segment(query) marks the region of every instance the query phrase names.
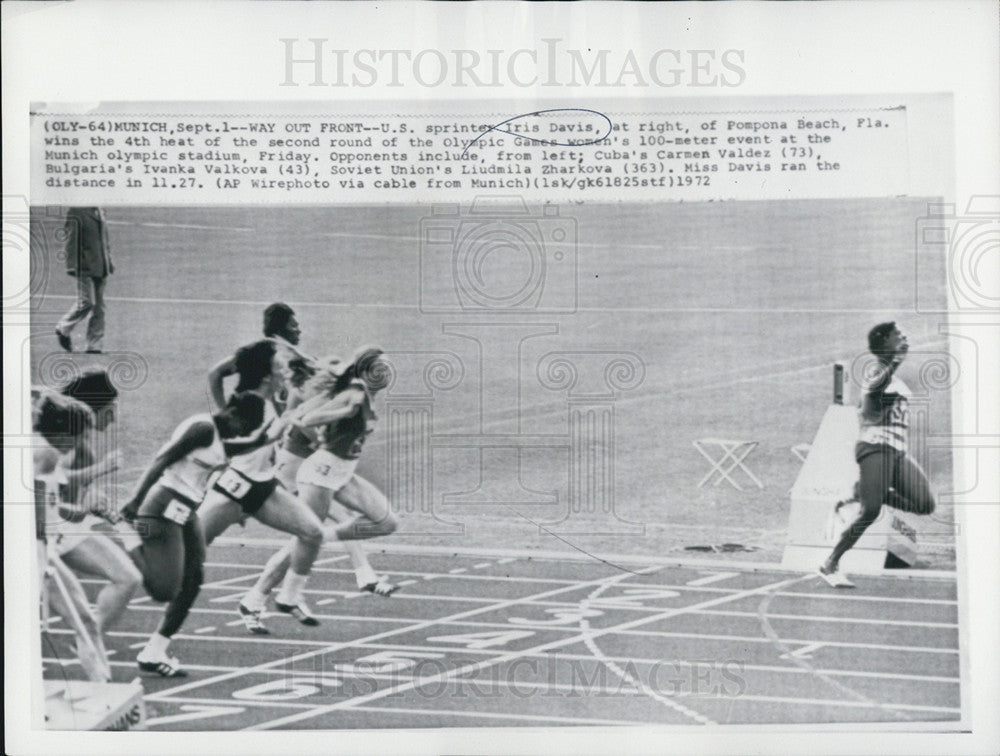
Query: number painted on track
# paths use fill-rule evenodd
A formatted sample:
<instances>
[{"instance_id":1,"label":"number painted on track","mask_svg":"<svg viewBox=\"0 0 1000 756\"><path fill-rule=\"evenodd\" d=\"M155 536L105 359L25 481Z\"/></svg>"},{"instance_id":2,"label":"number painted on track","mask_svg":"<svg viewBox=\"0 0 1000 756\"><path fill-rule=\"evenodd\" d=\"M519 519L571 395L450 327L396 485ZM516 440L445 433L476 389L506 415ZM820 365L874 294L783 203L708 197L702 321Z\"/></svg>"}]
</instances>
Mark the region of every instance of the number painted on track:
<instances>
[{"instance_id":1,"label":"number painted on track","mask_svg":"<svg viewBox=\"0 0 1000 756\"><path fill-rule=\"evenodd\" d=\"M403 656L401 651L386 650L358 658L353 662L334 665L332 671L340 674L351 675L391 674L413 667L417 664L417 660L407 656ZM445 657L442 653L420 651L420 659L439 659Z\"/></svg>"},{"instance_id":2,"label":"number painted on track","mask_svg":"<svg viewBox=\"0 0 1000 756\"><path fill-rule=\"evenodd\" d=\"M576 608L576 609L558 607L546 609L545 613L553 615L552 619L546 620L531 619L522 617L512 617L507 620L512 624L519 625L538 625L557 626L575 624L586 618L601 616L605 613L597 609Z\"/></svg>"},{"instance_id":3,"label":"number painted on track","mask_svg":"<svg viewBox=\"0 0 1000 756\"><path fill-rule=\"evenodd\" d=\"M681 595L678 591L659 589L626 589L621 596L602 596L589 603L601 606L636 608L646 608L646 601L675 598Z\"/></svg>"},{"instance_id":4,"label":"number painted on track","mask_svg":"<svg viewBox=\"0 0 1000 756\"><path fill-rule=\"evenodd\" d=\"M473 650L491 648L499 646L504 646L513 641L536 635L533 631L523 631L513 630L511 631L492 631L431 637L426 640L430 642L439 642L449 644L461 645L468 649Z\"/></svg>"},{"instance_id":5,"label":"number painted on track","mask_svg":"<svg viewBox=\"0 0 1000 756\"><path fill-rule=\"evenodd\" d=\"M266 701L284 701L295 700L317 694L323 686L332 687L340 687L344 684L336 678L291 677L291 678L275 680L232 692L232 697L239 700Z\"/></svg>"}]
</instances>

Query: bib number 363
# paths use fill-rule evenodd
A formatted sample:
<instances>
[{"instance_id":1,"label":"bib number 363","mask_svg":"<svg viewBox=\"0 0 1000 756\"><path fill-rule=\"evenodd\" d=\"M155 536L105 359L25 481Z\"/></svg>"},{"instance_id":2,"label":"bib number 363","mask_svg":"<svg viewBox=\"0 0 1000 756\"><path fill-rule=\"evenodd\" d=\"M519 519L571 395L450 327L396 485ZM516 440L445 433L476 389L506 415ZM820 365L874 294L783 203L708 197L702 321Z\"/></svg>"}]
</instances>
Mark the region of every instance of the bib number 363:
<instances>
[{"instance_id":1,"label":"bib number 363","mask_svg":"<svg viewBox=\"0 0 1000 756\"><path fill-rule=\"evenodd\" d=\"M241 498L247 494L251 487L250 482L243 478L231 469L226 469L220 476L215 484L233 498L237 499Z\"/></svg>"}]
</instances>

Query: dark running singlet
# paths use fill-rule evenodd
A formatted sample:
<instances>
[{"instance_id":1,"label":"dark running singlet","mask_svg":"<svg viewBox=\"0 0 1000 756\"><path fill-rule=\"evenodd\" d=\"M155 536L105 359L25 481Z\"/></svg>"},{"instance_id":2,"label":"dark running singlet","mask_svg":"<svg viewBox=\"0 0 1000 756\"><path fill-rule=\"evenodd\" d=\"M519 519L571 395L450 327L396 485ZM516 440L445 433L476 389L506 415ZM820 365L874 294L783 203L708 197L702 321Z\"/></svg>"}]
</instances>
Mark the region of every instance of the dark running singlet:
<instances>
[{"instance_id":1,"label":"dark running singlet","mask_svg":"<svg viewBox=\"0 0 1000 756\"><path fill-rule=\"evenodd\" d=\"M365 441L373 431L377 416L372 408L369 396L366 391L359 410L351 416L331 423L323 428L319 447L343 459L354 460L360 457Z\"/></svg>"}]
</instances>

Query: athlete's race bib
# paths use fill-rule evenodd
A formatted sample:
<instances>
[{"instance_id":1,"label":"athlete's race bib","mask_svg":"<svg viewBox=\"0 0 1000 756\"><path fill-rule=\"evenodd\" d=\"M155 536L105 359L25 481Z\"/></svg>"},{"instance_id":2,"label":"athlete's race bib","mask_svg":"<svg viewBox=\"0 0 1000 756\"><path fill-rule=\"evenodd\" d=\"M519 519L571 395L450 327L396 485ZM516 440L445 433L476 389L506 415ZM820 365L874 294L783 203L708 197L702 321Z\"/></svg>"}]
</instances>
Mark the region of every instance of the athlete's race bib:
<instances>
[{"instance_id":1,"label":"athlete's race bib","mask_svg":"<svg viewBox=\"0 0 1000 756\"><path fill-rule=\"evenodd\" d=\"M162 513L162 517L183 526L188 519L191 513L191 509L175 499L171 500Z\"/></svg>"},{"instance_id":2,"label":"athlete's race bib","mask_svg":"<svg viewBox=\"0 0 1000 756\"><path fill-rule=\"evenodd\" d=\"M230 496L235 499L239 499L246 495L251 489L251 482L247 480L231 469L227 468L219 477L215 483L216 486L224 491Z\"/></svg>"}]
</instances>

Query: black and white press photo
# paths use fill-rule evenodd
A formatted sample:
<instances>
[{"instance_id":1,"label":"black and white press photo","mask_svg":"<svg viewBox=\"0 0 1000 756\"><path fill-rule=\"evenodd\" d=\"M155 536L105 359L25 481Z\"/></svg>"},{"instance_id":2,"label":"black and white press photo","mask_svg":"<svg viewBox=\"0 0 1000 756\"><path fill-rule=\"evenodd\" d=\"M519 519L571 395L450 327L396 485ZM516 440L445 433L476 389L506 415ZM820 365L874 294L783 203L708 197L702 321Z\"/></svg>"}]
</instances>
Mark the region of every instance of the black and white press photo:
<instances>
[{"instance_id":1,"label":"black and white press photo","mask_svg":"<svg viewBox=\"0 0 1000 756\"><path fill-rule=\"evenodd\" d=\"M9 701L26 730L25 753L115 746L141 751L330 748L352 752L542 752L803 750L912 750L984 736L980 686L989 678L991 617L981 597L994 578L988 541L996 500L997 193L968 179L993 148L969 143L969 90L931 78L922 87L900 74L835 87L833 52L824 71L779 24L774 44L801 50L802 85L731 30L698 39L698 19L719 16L710 4L655 43L648 33L618 47L542 19L523 47L498 14L521 4L474 4L455 11L493 23L421 38L432 4L398 4L410 27L373 28L390 11L352 3L357 40L328 33L331 4L241 5L264 43L231 91L188 74L109 87L47 84L20 95L22 157L4 194L5 336L6 566ZM623 6L623 18L684 21L674 8ZM65 11L85 33L92 10L66 3ZM20 26L34 29L48 10L26 12ZM585 17L608 9L579 3Z\"/></svg>"}]
</instances>

